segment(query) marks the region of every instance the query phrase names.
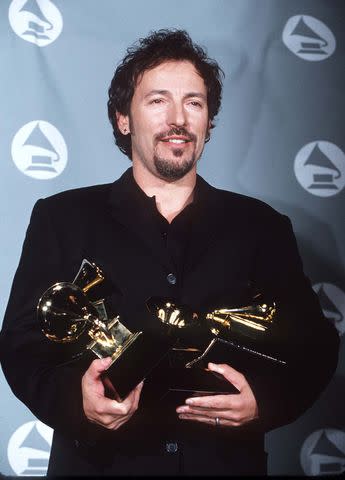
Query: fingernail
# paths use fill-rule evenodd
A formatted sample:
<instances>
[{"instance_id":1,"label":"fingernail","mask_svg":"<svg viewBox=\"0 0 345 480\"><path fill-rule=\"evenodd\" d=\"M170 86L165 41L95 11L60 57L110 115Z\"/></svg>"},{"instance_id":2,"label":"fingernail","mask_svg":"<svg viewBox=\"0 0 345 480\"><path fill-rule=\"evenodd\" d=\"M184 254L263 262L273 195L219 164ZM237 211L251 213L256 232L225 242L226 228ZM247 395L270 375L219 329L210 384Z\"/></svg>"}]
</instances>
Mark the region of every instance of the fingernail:
<instances>
[{"instance_id":1,"label":"fingernail","mask_svg":"<svg viewBox=\"0 0 345 480\"><path fill-rule=\"evenodd\" d=\"M105 367L106 366L110 365L112 359L110 358L112 357L105 357L107 358L102 358L102 363Z\"/></svg>"},{"instance_id":2,"label":"fingernail","mask_svg":"<svg viewBox=\"0 0 345 480\"><path fill-rule=\"evenodd\" d=\"M212 363L210 363L208 364L209 368L210 368L214 370L218 370L220 369L219 365Z\"/></svg>"},{"instance_id":3,"label":"fingernail","mask_svg":"<svg viewBox=\"0 0 345 480\"><path fill-rule=\"evenodd\" d=\"M213 363L209 363L208 365L210 369L219 373L222 373L223 371L223 369L218 365Z\"/></svg>"},{"instance_id":4,"label":"fingernail","mask_svg":"<svg viewBox=\"0 0 345 480\"><path fill-rule=\"evenodd\" d=\"M184 407L178 407L176 410L177 413L182 413L186 411L186 408Z\"/></svg>"},{"instance_id":5,"label":"fingernail","mask_svg":"<svg viewBox=\"0 0 345 480\"><path fill-rule=\"evenodd\" d=\"M189 405L192 405L194 402L194 400L190 398L189 398L185 400L185 403Z\"/></svg>"}]
</instances>

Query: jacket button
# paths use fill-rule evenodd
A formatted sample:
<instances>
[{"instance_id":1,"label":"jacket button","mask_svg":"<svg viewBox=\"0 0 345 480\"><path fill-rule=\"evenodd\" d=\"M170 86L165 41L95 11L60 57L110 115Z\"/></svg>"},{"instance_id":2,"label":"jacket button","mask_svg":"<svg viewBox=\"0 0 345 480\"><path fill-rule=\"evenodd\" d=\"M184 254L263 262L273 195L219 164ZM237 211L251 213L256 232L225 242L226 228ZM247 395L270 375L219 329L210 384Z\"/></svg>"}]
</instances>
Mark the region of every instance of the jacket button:
<instances>
[{"instance_id":1,"label":"jacket button","mask_svg":"<svg viewBox=\"0 0 345 480\"><path fill-rule=\"evenodd\" d=\"M166 445L166 449L167 453L176 453L178 449L178 444L175 442L167 442Z\"/></svg>"},{"instance_id":2,"label":"jacket button","mask_svg":"<svg viewBox=\"0 0 345 480\"><path fill-rule=\"evenodd\" d=\"M167 276L167 280L169 284L174 285L175 285L177 280L175 275L173 273L169 273Z\"/></svg>"}]
</instances>

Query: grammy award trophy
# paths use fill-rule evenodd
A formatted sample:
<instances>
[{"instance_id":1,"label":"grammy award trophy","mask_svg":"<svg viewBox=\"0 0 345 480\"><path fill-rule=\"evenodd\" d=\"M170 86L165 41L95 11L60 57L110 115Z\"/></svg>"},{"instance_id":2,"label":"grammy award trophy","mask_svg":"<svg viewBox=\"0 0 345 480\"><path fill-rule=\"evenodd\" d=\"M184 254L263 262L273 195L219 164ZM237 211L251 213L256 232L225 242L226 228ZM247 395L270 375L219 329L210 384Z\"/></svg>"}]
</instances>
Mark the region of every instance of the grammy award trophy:
<instances>
[{"instance_id":1,"label":"grammy award trophy","mask_svg":"<svg viewBox=\"0 0 345 480\"><path fill-rule=\"evenodd\" d=\"M64 344L72 342L80 343L81 355L87 350L91 351L99 358L111 357L113 361L105 373L116 390L116 399L122 401L136 385L146 377L152 369L166 353L174 340L168 336L157 333L157 337L151 333L147 334L142 331L132 332L121 323L119 315L108 319L104 303L104 298L98 298L97 289L105 280L103 273L99 267L85 259L73 283L65 282L56 283L46 290L40 299L37 308L37 313L43 333L49 340ZM88 337L88 343L85 350L83 350L85 342L80 341Z\"/></svg>"},{"instance_id":2,"label":"grammy award trophy","mask_svg":"<svg viewBox=\"0 0 345 480\"><path fill-rule=\"evenodd\" d=\"M177 342L169 349L169 371L159 380L166 383L166 392L163 397L167 395L175 401L180 401L189 396L235 393L239 393L237 389L220 375L207 369L208 362L221 363L228 363L241 371L251 371L253 367L266 369L286 366L286 361L278 356L272 355L267 346L266 338L277 316L277 307L274 301L267 302L262 294L256 294L250 304L237 307L216 309L205 314L194 312L189 306L179 304L172 299L155 297L148 300L147 305L149 311L163 322L168 322L181 326L190 325L191 336L182 345ZM206 340L202 348L194 341L199 331Z\"/></svg>"}]
</instances>

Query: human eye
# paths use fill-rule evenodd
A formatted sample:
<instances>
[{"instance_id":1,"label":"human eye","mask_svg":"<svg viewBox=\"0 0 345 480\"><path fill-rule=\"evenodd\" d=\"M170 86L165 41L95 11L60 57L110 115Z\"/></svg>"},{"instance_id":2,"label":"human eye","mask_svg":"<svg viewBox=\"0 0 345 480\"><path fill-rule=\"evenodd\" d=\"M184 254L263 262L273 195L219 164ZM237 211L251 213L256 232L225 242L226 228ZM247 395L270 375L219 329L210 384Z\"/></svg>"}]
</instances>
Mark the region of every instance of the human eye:
<instances>
[{"instance_id":1,"label":"human eye","mask_svg":"<svg viewBox=\"0 0 345 480\"><path fill-rule=\"evenodd\" d=\"M201 108L199 109L203 108L203 103L201 101L197 100L192 100L189 102L191 106L197 108Z\"/></svg>"},{"instance_id":2,"label":"human eye","mask_svg":"<svg viewBox=\"0 0 345 480\"><path fill-rule=\"evenodd\" d=\"M163 103L163 99L161 98L154 98L150 100L149 103L150 104L154 104L158 105L162 103Z\"/></svg>"}]
</instances>

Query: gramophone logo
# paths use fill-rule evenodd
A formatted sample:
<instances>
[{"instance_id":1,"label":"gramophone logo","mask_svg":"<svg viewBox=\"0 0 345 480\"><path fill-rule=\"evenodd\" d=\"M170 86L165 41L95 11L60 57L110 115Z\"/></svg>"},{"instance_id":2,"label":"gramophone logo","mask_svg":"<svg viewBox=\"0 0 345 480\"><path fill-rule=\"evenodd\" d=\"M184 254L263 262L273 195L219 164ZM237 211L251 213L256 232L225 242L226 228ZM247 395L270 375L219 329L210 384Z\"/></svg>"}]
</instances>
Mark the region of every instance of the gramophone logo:
<instances>
[{"instance_id":1,"label":"gramophone logo","mask_svg":"<svg viewBox=\"0 0 345 480\"><path fill-rule=\"evenodd\" d=\"M59 131L51 124L42 120L36 120L28 123L21 128L13 138L11 151L13 160L18 169L24 174L37 179L44 180L51 179L61 174L67 163L67 147L63 137Z\"/></svg>"},{"instance_id":2,"label":"gramophone logo","mask_svg":"<svg viewBox=\"0 0 345 480\"><path fill-rule=\"evenodd\" d=\"M317 294L325 317L329 319L334 325L337 329L340 336L345 333L345 293L341 289L334 285L330 283L319 283L312 286Z\"/></svg>"},{"instance_id":3,"label":"gramophone logo","mask_svg":"<svg viewBox=\"0 0 345 480\"><path fill-rule=\"evenodd\" d=\"M20 426L12 435L8 444L8 460L11 467L17 476L44 476L47 472L48 463L52 441L53 431L51 428L39 421L31 421Z\"/></svg>"},{"instance_id":4,"label":"gramophone logo","mask_svg":"<svg viewBox=\"0 0 345 480\"><path fill-rule=\"evenodd\" d=\"M12 0L9 9L9 21L12 28L19 37L40 47L46 46L56 40L63 28L63 20L59 10L51 0Z\"/></svg>"},{"instance_id":5,"label":"gramophone logo","mask_svg":"<svg viewBox=\"0 0 345 480\"><path fill-rule=\"evenodd\" d=\"M330 475L338 475L345 472L345 432L333 429L322 429L317 431L316 431L307 437L303 444L300 455L300 459L303 470L307 476Z\"/></svg>"},{"instance_id":6,"label":"gramophone logo","mask_svg":"<svg viewBox=\"0 0 345 480\"><path fill-rule=\"evenodd\" d=\"M345 184L345 153L336 145L326 141L316 141L307 144L297 153L294 164L294 169L296 177L301 186L310 193L322 197L327 197L332 196L340 192L343 188Z\"/></svg>"},{"instance_id":7,"label":"gramophone logo","mask_svg":"<svg viewBox=\"0 0 345 480\"><path fill-rule=\"evenodd\" d=\"M297 15L290 18L285 25L282 36L284 44L295 54L305 60L312 61L320 61L325 59L332 55L336 47L336 40L331 30L321 21L313 17L305 15Z\"/></svg>"}]
</instances>

